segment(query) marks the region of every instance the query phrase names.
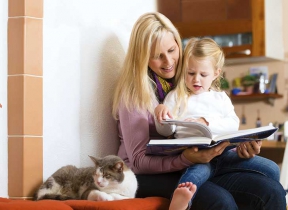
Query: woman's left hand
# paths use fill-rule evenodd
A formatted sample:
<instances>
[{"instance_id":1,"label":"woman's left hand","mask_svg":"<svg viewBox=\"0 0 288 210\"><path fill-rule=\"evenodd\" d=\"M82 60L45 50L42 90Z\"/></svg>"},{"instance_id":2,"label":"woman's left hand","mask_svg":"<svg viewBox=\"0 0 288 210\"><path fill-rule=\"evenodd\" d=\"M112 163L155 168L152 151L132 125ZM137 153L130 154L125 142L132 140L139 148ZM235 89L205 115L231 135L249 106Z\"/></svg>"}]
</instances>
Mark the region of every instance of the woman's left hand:
<instances>
[{"instance_id":1,"label":"woman's left hand","mask_svg":"<svg viewBox=\"0 0 288 210\"><path fill-rule=\"evenodd\" d=\"M236 149L237 153L240 158L251 158L260 153L260 149L262 145L262 141L250 141L241 143L240 144Z\"/></svg>"}]
</instances>

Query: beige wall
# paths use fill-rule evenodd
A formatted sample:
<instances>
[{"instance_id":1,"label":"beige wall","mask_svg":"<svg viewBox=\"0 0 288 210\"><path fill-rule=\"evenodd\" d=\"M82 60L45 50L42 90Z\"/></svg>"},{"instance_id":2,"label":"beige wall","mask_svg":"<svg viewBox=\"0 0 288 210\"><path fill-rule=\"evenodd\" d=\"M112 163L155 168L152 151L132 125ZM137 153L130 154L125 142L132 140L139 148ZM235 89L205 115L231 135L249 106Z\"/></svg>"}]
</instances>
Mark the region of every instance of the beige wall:
<instances>
[{"instance_id":1,"label":"beige wall","mask_svg":"<svg viewBox=\"0 0 288 210\"><path fill-rule=\"evenodd\" d=\"M288 12L287 14L288 8L288 1L286 0L284 0L282 1L283 5L283 22L282 20L283 24L283 29L284 45L284 49L286 61L288 61L288 28L287 24L288 18ZM288 77L288 76L286 73L287 77Z\"/></svg>"}]
</instances>

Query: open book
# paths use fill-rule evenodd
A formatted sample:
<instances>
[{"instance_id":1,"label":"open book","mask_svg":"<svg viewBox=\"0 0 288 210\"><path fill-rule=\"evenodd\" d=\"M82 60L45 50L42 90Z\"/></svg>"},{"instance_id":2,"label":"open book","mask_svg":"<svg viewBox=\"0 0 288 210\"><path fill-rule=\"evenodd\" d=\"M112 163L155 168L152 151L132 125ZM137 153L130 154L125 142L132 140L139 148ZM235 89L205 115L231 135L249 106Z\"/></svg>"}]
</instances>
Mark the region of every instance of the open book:
<instances>
[{"instance_id":1,"label":"open book","mask_svg":"<svg viewBox=\"0 0 288 210\"><path fill-rule=\"evenodd\" d=\"M161 123L168 124L180 126L190 127L191 129L195 129L204 135L175 139L151 139L147 145L146 152L147 155L175 155L180 153L184 150L188 148L196 145L199 149L212 147L224 141L229 141L234 147L241 142L257 140L265 139L274 133L279 129L272 126L265 126L251 129L239 130L237 131L224 133L220 135L212 135L212 133L208 126L199 123L174 120L167 120Z\"/></svg>"}]
</instances>

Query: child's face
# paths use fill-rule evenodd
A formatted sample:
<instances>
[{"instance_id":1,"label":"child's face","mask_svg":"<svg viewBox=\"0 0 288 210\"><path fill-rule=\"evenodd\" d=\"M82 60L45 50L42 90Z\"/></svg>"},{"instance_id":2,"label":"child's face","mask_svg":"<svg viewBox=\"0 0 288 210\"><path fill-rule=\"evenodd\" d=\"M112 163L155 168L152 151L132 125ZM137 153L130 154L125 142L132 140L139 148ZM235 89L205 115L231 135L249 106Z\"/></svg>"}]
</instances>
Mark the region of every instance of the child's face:
<instances>
[{"instance_id":1,"label":"child's face","mask_svg":"<svg viewBox=\"0 0 288 210\"><path fill-rule=\"evenodd\" d=\"M192 56L189 60L188 67L186 74L185 82L187 87L189 88L192 93L197 95L198 94L209 91L209 90L214 79L218 77L220 73L220 69L216 70L215 71L214 67L209 59L198 60L194 60Z\"/></svg>"},{"instance_id":2,"label":"child's face","mask_svg":"<svg viewBox=\"0 0 288 210\"><path fill-rule=\"evenodd\" d=\"M174 77L176 73L176 69L178 64L179 56L179 48L174 38L173 34L169 32L164 35L160 43L159 49L160 53L159 58L158 56L153 54L155 51L155 42L152 46L151 53L148 65L157 75L165 79L170 79Z\"/></svg>"}]
</instances>

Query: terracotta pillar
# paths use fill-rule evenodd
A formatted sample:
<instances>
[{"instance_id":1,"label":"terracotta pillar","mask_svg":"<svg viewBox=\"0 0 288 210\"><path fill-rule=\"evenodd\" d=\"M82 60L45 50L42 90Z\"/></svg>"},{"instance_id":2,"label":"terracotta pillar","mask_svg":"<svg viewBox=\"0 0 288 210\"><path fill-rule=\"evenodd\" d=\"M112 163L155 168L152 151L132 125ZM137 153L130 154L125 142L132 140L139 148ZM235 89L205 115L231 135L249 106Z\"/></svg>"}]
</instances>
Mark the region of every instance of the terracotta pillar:
<instances>
[{"instance_id":1,"label":"terracotta pillar","mask_svg":"<svg viewBox=\"0 0 288 210\"><path fill-rule=\"evenodd\" d=\"M9 11L8 16L8 87L8 181L8 192L9 198L20 199L28 199L32 197L34 192L42 182L43 172L43 51L43 0L8 0Z\"/></svg>"}]
</instances>

